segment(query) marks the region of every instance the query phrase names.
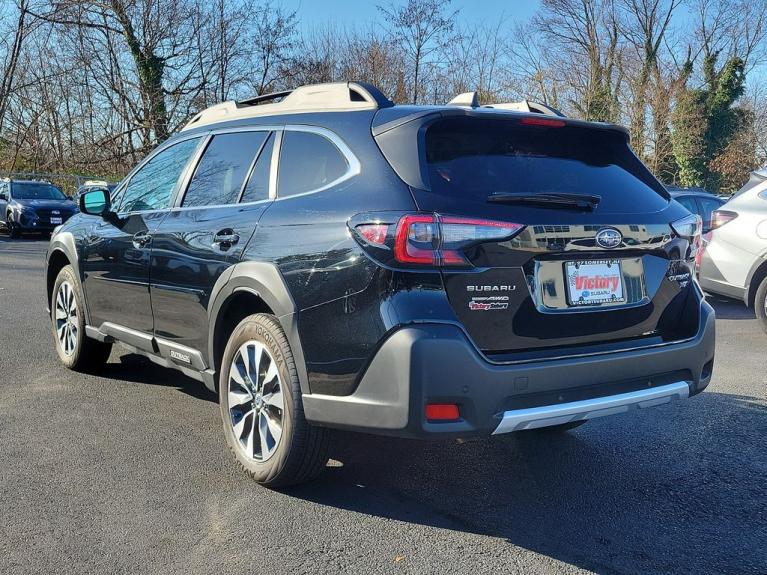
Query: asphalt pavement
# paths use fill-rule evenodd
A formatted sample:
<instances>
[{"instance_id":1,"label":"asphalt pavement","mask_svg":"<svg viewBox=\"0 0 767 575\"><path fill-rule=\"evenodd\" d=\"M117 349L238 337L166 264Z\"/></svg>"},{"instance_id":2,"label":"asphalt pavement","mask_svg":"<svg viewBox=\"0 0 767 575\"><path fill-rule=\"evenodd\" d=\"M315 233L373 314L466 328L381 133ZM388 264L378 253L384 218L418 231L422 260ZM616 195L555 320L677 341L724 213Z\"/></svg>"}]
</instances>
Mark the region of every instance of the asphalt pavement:
<instances>
[{"instance_id":1,"label":"asphalt pavement","mask_svg":"<svg viewBox=\"0 0 767 575\"><path fill-rule=\"evenodd\" d=\"M716 299L718 348L713 382L705 393L691 400L593 421L563 436L513 435L477 442L418 442L339 433L334 437L333 460L323 477L310 484L280 492L261 488L239 472L226 447L215 396L193 380L116 347L104 372L98 376L69 372L58 364L44 307L43 240L10 241L0 235L0 573L248 573L656 573L767 573L767 373L764 349L767 339L751 313L738 302Z\"/></svg>"}]
</instances>

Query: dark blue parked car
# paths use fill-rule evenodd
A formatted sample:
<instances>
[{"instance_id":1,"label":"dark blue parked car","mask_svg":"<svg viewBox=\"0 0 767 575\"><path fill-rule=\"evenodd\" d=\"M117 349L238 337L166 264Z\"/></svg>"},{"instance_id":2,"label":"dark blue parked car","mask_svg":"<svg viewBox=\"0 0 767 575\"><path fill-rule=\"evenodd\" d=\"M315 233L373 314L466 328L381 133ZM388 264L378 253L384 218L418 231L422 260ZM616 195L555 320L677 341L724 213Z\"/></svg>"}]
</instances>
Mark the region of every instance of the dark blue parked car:
<instances>
[{"instance_id":1,"label":"dark blue parked car","mask_svg":"<svg viewBox=\"0 0 767 575\"><path fill-rule=\"evenodd\" d=\"M76 204L63 193L60 189L48 182L40 181L6 179L0 182L0 224L8 232L11 237L18 237L24 232L49 233L57 226L62 224L77 212Z\"/></svg>"}]
</instances>

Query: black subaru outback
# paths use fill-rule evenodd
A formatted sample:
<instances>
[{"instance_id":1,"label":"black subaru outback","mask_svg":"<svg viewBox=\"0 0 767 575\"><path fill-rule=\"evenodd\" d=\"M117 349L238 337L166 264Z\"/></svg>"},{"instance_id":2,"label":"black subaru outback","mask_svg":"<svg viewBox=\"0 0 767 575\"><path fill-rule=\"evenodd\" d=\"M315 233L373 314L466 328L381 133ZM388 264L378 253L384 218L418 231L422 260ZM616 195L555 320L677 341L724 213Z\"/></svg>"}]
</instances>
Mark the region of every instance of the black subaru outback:
<instances>
[{"instance_id":1,"label":"black subaru outback","mask_svg":"<svg viewBox=\"0 0 767 575\"><path fill-rule=\"evenodd\" d=\"M62 362L73 370L93 369L107 360L113 342L181 371L219 393L225 438L241 466L261 484L282 485L309 480L325 467L331 427L420 439L483 436L545 427L564 431L598 416L657 405L699 393L709 384L714 360L714 316L690 270L700 241L701 222L674 201L631 151L626 131L612 125L571 120L543 107L509 112L510 106L395 106L375 88L359 82L314 86L209 108L140 163L113 194L97 189L81 196L81 211L54 234L47 256L47 291L55 345Z\"/></svg>"}]
</instances>

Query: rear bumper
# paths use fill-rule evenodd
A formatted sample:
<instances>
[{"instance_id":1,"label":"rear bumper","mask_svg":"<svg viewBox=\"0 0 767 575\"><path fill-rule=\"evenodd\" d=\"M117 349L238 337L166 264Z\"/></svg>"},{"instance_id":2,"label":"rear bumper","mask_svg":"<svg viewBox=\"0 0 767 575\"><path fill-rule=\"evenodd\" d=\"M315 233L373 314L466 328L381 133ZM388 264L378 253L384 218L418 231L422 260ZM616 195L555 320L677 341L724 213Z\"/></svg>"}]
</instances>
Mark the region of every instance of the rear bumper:
<instances>
[{"instance_id":1,"label":"rear bumper","mask_svg":"<svg viewBox=\"0 0 767 575\"><path fill-rule=\"evenodd\" d=\"M491 363L478 352L458 326L450 324L422 324L406 326L393 333L381 346L362 377L354 393L347 396L304 394L303 399L306 418L315 424L380 434L408 437L459 437L482 436L591 418L654 405L695 395L709 384L713 367L715 343L715 321L713 309L701 298L698 330L694 337L682 342L599 355L512 364ZM428 403L458 404L462 419L449 422L430 422L425 419L424 406Z\"/></svg>"}]
</instances>

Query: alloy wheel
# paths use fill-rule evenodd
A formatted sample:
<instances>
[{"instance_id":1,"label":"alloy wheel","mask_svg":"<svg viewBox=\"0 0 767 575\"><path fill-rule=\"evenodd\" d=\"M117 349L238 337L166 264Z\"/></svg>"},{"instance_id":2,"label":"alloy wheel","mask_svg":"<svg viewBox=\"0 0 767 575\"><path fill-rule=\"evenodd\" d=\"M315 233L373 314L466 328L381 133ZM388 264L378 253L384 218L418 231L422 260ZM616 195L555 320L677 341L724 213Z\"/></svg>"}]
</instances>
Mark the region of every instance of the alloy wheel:
<instances>
[{"instance_id":1,"label":"alloy wheel","mask_svg":"<svg viewBox=\"0 0 767 575\"><path fill-rule=\"evenodd\" d=\"M281 380L275 360L263 343L253 340L244 343L235 354L230 366L228 380L228 409L233 433L239 447L248 458L258 461L266 461L274 454L282 437L284 405Z\"/></svg>"},{"instance_id":2,"label":"alloy wheel","mask_svg":"<svg viewBox=\"0 0 767 575\"><path fill-rule=\"evenodd\" d=\"M55 302L55 317L56 329L59 345L66 355L70 356L74 354L77 345L78 325L78 311L73 287L69 282L65 281L60 284Z\"/></svg>"}]
</instances>

